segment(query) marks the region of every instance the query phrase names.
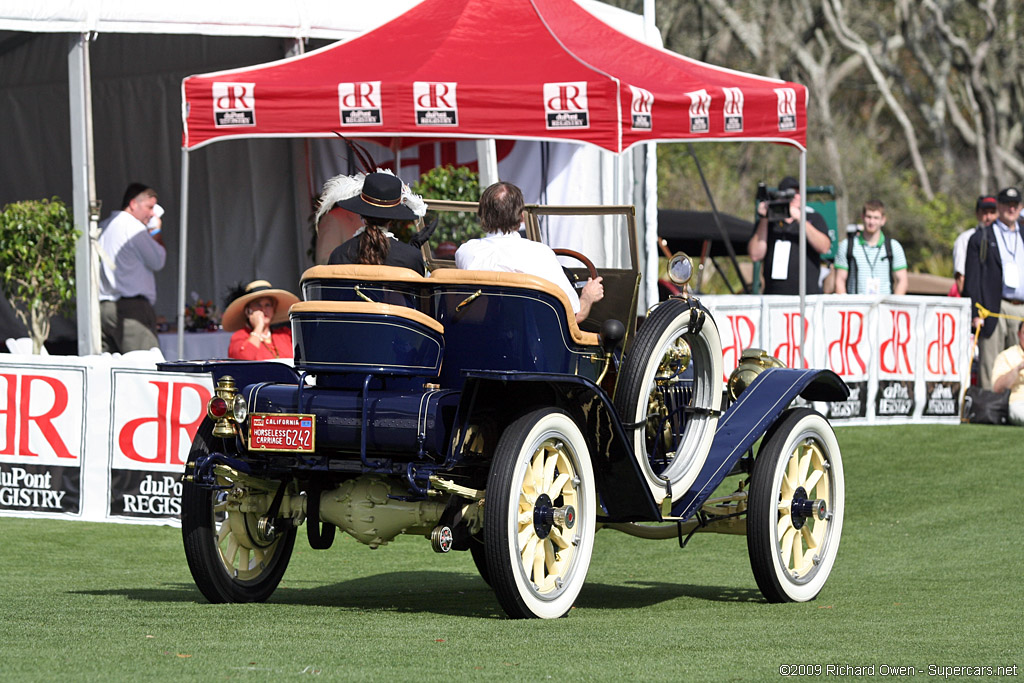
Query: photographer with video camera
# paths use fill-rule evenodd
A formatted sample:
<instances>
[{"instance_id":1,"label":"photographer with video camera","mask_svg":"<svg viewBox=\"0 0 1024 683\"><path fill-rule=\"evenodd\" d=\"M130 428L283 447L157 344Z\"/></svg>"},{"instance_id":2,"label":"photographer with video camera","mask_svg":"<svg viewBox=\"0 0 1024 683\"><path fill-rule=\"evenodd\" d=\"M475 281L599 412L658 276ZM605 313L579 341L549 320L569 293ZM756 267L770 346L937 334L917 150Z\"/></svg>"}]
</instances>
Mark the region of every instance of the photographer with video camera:
<instances>
[{"instance_id":1,"label":"photographer with video camera","mask_svg":"<svg viewBox=\"0 0 1024 683\"><path fill-rule=\"evenodd\" d=\"M768 191L763 183L759 184L757 211L758 216L751 239L748 244L748 254L754 262L764 262L765 294L799 294L799 245L801 202L798 180L788 176L781 180L777 191ZM820 267L820 255L828 251L831 245L826 223L819 214L808 211L806 230L806 278L806 294L821 294L818 278Z\"/></svg>"}]
</instances>

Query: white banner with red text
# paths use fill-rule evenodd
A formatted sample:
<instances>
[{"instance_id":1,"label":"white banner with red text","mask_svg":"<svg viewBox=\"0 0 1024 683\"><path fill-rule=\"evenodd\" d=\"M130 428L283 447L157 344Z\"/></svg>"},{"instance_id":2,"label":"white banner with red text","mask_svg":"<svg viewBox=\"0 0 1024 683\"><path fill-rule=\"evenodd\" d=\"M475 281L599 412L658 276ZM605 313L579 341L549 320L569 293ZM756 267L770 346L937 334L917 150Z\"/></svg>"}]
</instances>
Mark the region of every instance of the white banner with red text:
<instances>
[{"instance_id":1,"label":"white banner with red text","mask_svg":"<svg viewBox=\"0 0 1024 683\"><path fill-rule=\"evenodd\" d=\"M0 356L0 515L73 518L82 520L177 524L180 514L181 474L193 438L205 414L206 405L213 392L210 376L158 372L152 361L100 356L85 357L4 355Z\"/></svg>"},{"instance_id":2,"label":"white banner with red text","mask_svg":"<svg viewBox=\"0 0 1024 683\"><path fill-rule=\"evenodd\" d=\"M701 301L714 316L722 340L724 381L737 365L743 350L757 347L780 359L788 367L806 367L832 369L851 387L849 400L815 405L836 425L923 422L959 422L960 399L969 382L971 343L969 299L921 296L818 295L806 297L802 339L798 296L740 296L702 296Z\"/></svg>"}]
</instances>

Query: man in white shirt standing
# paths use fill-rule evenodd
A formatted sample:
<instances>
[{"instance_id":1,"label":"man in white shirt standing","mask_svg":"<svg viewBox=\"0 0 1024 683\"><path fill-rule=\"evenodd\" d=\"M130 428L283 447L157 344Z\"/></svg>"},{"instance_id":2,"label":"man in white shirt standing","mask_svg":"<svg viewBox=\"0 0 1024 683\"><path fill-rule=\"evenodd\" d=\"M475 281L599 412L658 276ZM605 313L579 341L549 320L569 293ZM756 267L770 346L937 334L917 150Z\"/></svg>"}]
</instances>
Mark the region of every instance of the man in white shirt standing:
<instances>
[{"instance_id":1,"label":"man in white shirt standing","mask_svg":"<svg viewBox=\"0 0 1024 683\"><path fill-rule=\"evenodd\" d=\"M964 279L967 247L970 239L976 230L989 226L997 219L997 203L994 196L982 195L976 202L976 215L978 222L975 226L960 233L954 241L953 250L954 279L959 295L965 296Z\"/></svg>"},{"instance_id":2,"label":"man in white shirt standing","mask_svg":"<svg viewBox=\"0 0 1024 683\"><path fill-rule=\"evenodd\" d=\"M144 350L159 346L156 334L156 286L154 273L162 269L166 260L166 253L159 227L152 231L146 227L153 216L157 198L155 190L139 183L131 183L126 190L121 208L101 223L99 242L101 261L100 296L103 351L124 353L135 350Z\"/></svg>"},{"instance_id":3,"label":"man in white shirt standing","mask_svg":"<svg viewBox=\"0 0 1024 683\"><path fill-rule=\"evenodd\" d=\"M498 182L485 189L481 196L478 212L482 227L489 234L483 238L470 240L458 248L455 255L456 266L461 269L515 272L531 274L549 280L565 291L574 310L577 324L586 319L593 303L603 299L604 291L601 277L589 279L578 296L551 248L541 243L522 238L518 231L523 220L524 202L521 190L511 183Z\"/></svg>"}]
</instances>

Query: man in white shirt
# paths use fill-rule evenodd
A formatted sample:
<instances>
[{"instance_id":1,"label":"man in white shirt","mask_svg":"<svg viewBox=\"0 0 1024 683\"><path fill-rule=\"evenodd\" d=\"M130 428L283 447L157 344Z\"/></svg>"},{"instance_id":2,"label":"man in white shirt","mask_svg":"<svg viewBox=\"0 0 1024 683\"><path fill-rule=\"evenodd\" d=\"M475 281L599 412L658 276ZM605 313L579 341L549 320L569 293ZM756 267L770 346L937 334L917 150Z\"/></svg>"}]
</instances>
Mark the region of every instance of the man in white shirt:
<instances>
[{"instance_id":1,"label":"man in white shirt","mask_svg":"<svg viewBox=\"0 0 1024 683\"><path fill-rule=\"evenodd\" d=\"M166 252L159 229L152 231L146 227L154 214L157 196L153 189L138 183L132 183L126 190L121 208L101 223L99 242L101 263L100 294L103 351L124 353L134 350L144 350L159 346L156 334L156 286L154 273L162 269L166 260Z\"/></svg>"},{"instance_id":2,"label":"man in white shirt","mask_svg":"<svg viewBox=\"0 0 1024 683\"><path fill-rule=\"evenodd\" d=\"M551 248L541 243L522 238L518 231L523 219L524 202L521 190L511 183L498 182L485 189L481 196L478 212L482 227L489 234L485 237L468 241L458 248L455 255L456 266L461 269L515 272L531 274L547 279L565 291L574 310L577 324L588 318L592 304L603 299L604 291L601 277L589 279L578 296Z\"/></svg>"}]
</instances>

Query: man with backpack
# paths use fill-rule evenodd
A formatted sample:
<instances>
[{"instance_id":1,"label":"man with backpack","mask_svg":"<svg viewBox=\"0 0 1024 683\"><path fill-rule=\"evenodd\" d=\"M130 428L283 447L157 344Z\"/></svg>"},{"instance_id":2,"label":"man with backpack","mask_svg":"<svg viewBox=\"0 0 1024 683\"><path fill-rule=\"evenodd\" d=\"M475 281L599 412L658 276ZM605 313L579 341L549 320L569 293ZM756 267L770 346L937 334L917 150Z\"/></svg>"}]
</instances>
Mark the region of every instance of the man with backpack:
<instances>
[{"instance_id":1,"label":"man with backpack","mask_svg":"<svg viewBox=\"0 0 1024 683\"><path fill-rule=\"evenodd\" d=\"M836 294L905 295L908 287L907 263L903 248L897 240L884 236L882 229L886 222L885 208L880 200L870 200L864 204L862 212L863 230L841 242L837 250L835 262L836 274Z\"/></svg>"}]
</instances>

